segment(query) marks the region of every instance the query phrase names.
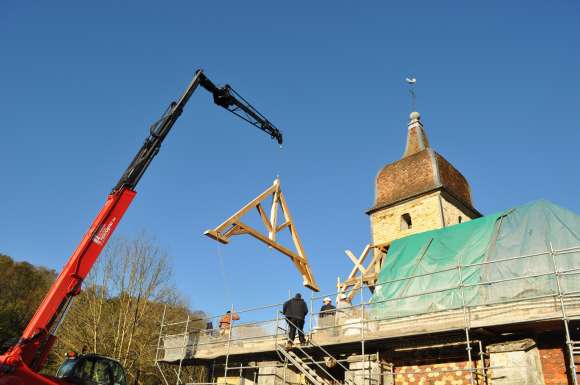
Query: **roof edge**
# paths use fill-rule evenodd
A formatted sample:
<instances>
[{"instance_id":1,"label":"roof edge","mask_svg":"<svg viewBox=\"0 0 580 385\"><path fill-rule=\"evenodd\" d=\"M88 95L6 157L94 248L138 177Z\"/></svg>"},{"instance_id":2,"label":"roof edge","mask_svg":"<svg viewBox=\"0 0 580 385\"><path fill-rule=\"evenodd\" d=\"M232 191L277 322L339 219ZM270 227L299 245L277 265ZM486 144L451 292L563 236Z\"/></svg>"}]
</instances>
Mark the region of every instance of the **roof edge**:
<instances>
[{"instance_id":1,"label":"roof edge","mask_svg":"<svg viewBox=\"0 0 580 385\"><path fill-rule=\"evenodd\" d=\"M368 216L380 210L395 206L402 203L412 200L418 197L426 195L430 193L439 191L447 198L451 198L452 203L457 206L464 209L469 212L473 214L474 218L482 217L484 215L473 207L468 206L460 199L453 194L446 190L443 185L439 185L434 188L431 188L415 194L411 196L403 198L393 202L385 204L374 206L366 210L365 212Z\"/></svg>"}]
</instances>

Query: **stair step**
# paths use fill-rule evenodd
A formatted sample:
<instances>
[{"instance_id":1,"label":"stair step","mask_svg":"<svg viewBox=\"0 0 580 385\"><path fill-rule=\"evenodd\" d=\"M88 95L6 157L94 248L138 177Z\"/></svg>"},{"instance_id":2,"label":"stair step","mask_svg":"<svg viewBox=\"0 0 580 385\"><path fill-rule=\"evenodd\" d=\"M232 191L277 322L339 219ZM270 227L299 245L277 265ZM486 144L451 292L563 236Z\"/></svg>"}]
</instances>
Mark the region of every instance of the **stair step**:
<instances>
[{"instance_id":1,"label":"stair step","mask_svg":"<svg viewBox=\"0 0 580 385\"><path fill-rule=\"evenodd\" d=\"M324 379L319 376L316 372L302 361L294 352L288 351L282 347L278 347L282 354L291 359L300 371L307 375L309 381L313 383L313 385L329 385Z\"/></svg>"},{"instance_id":2,"label":"stair step","mask_svg":"<svg viewBox=\"0 0 580 385\"><path fill-rule=\"evenodd\" d=\"M294 351L288 349L286 346L277 344L277 350L291 362L301 372L305 375L309 382L313 385L334 385L334 382L326 379L320 376L309 364L314 364L318 366L314 361L307 353L303 351L303 352L306 357L302 358ZM353 385L353 382L347 382L347 385ZM308 359L308 363L304 362L304 359ZM299 348L299 350L303 350Z\"/></svg>"}]
</instances>

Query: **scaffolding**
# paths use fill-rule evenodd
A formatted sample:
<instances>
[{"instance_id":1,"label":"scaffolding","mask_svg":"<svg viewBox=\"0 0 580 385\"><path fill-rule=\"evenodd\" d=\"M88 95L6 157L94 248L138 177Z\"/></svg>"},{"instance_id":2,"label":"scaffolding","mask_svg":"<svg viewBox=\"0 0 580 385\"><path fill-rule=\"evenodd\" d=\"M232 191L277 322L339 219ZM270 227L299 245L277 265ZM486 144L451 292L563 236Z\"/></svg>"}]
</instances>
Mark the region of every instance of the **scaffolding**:
<instances>
[{"instance_id":1,"label":"scaffolding","mask_svg":"<svg viewBox=\"0 0 580 385\"><path fill-rule=\"evenodd\" d=\"M465 265L458 263L452 268L457 270L458 282L450 282L448 287L371 302L364 290L359 290L356 301L348 307L337 309L331 318L311 310L326 296L336 296L342 292L319 295L312 294L309 300L310 312L304 329L310 343L303 350L317 370L326 379L323 385L335 383L316 364L318 356L341 366L347 371L344 358L335 357L338 346L358 344L357 354L368 359L379 352L373 342L407 338L418 335L444 333L462 333L462 342L457 341L445 343L439 346L464 346L465 367L453 370L465 372L471 385L487 384L489 371L496 368L491 366L486 358L485 346L480 338L474 338L472 331L476 328L533 322L558 321L562 327L569 380L574 385L578 384L574 357L579 355L580 342L572 338L572 323L580 320L580 290L576 290L562 281L580 275L580 268L559 268L558 259L580 253L580 246L554 250L550 242L547 252L522 255L501 260ZM192 329L190 319L177 323L167 323L164 316L161 323L156 355L156 363L167 385L172 385L163 374L162 364L171 364L177 385L191 383L181 378L182 368L201 360L212 363L211 384L230 384L228 374L236 373L240 380L235 385L242 385L248 373L255 373L264 366L244 364L239 357L251 353L277 353L279 358L271 367L282 368L285 373L277 383L290 384L286 377L288 366L296 365L288 357L279 354L279 346L287 341L284 317L280 315L282 303L237 311L232 304L231 311L240 315L240 322L230 322L228 331L218 328ZM539 283L554 280L555 291L539 295L532 293L507 300L476 304L466 301L465 292L474 288L481 288L534 278ZM484 280L475 283L467 280L465 270L474 267L535 258L548 255L552 265L550 271L502 279ZM397 304L415 297L428 296L446 291L457 293L461 299L459 307L409 314L407 310L399 314ZM436 275L449 270L446 269L375 283L375 290L385 285L412 281L428 274ZM363 376L363 382L351 380L352 384L372 384L375 377L369 362L367 374ZM395 366L387 375L394 379L399 373ZM203 321L219 324L218 316ZM222 366L217 377L216 365ZM426 372L418 370L410 373L419 374ZM346 377L342 382L348 384ZM198 385L209 384L194 382Z\"/></svg>"}]
</instances>

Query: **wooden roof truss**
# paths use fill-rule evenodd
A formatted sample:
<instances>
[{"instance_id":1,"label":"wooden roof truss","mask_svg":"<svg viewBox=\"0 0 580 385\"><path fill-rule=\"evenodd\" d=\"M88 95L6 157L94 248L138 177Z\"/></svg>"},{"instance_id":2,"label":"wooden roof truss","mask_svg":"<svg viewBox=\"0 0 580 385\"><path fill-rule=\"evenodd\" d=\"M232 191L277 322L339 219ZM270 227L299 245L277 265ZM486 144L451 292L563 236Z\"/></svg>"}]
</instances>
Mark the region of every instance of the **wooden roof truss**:
<instances>
[{"instance_id":1,"label":"wooden roof truss","mask_svg":"<svg viewBox=\"0 0 580 385\"><path fill-rule=\"evenodd\" d=\"M229 243L230 237L247 234L255 238L276 250L289 257L296 268L302 276L304 286L319 292L319 288L312 273L300 239L297 232L285 198L281 189L279 177L271 186L214 229L207 230L204 234L224 244ZM265 229L263 233L242 221L242 217L253 210L257 210ZM295 251L277 242L277 234L285 229L289 230ZM269 206L269 216L265 209L265 202L270 196L273 202ZM279 223L279 218L283 216L283 222Z\"/></svg>"}]
</instances>

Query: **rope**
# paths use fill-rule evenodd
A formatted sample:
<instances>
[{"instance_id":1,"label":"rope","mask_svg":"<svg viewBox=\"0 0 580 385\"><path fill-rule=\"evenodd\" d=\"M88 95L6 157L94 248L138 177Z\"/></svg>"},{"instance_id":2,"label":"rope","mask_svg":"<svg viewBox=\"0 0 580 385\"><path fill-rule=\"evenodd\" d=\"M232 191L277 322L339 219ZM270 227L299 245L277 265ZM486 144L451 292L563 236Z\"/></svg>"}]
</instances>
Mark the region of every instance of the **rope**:
<instances>
[{"instance_id":1,"label":"rope","mask_svg":"<svg viewBox=\"0 0 580 385\"><path fill-rule=\"evenodd\" d=\"M226 303L232 303L231 298L231 291L229 285L225 268L225 265L223 256L221 250L220 242L216 242L217 246L216 247L216 251L218 256L220 267L220 272L221 274L224 293L226 297Z\"/></svg>"},{"instance_id":2,"label":"rope","mask_svg":"<svg viewBox=\"0 0 580 385\"><path fill-rule=\"evenodd\" d=\"M223 290L226 297L227 303L232 303L232 297L229 282L226 271L225 266L224 258L221 251L221 246L219 240L216 243L216 253L218 256L219 261L220 273L222 278ZM278 155L274 157L275 168L279 170L276 173L276 179L278 179L280 175L279 169L280 169L283 162L282 155L283 157L283 147L280 143L279 148ZM272 203L277 204L277 201Z\"/></svg>"}]
</instances>

